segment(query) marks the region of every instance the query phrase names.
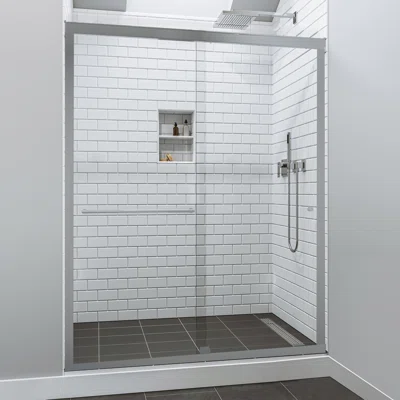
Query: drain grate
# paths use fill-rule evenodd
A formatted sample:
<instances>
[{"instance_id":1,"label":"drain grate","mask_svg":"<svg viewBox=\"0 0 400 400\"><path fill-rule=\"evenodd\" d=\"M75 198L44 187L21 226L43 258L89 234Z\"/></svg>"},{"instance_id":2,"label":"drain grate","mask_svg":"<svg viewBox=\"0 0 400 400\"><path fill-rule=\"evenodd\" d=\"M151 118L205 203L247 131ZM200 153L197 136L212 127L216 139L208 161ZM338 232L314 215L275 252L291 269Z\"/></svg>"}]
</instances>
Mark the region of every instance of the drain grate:
<instances>
[{"instance_id":1,"label":"drain grate","mask_svg":"<svg viewBox=\"0 0 400 400\"><path fill-rule=\"evenodd\" d=\"M264 323L271 329L285 340L291 345L294 346L303 346L304 344L299 340L291 334L277 324L272 320L268 318L259 319Z\"/></svg>"}]
</instances>

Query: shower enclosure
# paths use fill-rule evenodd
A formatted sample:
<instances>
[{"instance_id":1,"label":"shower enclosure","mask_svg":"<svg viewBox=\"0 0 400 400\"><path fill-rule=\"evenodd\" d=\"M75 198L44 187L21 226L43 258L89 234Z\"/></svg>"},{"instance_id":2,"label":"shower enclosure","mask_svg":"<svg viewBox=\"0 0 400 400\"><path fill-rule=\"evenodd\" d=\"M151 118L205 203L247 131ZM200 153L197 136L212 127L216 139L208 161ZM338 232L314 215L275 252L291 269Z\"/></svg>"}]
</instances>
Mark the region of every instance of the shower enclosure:
<instances>
[{"instance_id":1,"label":"shower enclosure","mask_svg":"<svg viewBox=\"0 0 400 400\"><path fill-rule=\"evenodd\" d=\"M325 40L315 39L94 24L66 23L66 370L73 370L322 353L325 348ZM173 135L175 123L180 135Z\"/></svg>"}]
</instances>

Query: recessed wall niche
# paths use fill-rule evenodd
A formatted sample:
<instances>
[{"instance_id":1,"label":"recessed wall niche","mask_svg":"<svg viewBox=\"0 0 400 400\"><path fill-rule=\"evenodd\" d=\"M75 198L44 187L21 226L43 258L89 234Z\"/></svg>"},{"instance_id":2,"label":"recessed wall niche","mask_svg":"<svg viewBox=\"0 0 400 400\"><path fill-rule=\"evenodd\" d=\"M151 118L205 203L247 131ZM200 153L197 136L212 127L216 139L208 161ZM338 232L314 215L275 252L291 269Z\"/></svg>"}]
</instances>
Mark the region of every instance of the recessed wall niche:
<instances>
[{"instance_id":1,"label":"recessed wall niche","mask_svg":"<svg viewBox=\"0 0 400 400\"><path fill-rule=\"evenodd\" d=\"M159 110L159 162L191 163L195 161L195 111L169 110ZM179 135L174 135L174 130L175 124L177 125L175 129L175 134L179 132Z\"/></svg>"}]
</instances>

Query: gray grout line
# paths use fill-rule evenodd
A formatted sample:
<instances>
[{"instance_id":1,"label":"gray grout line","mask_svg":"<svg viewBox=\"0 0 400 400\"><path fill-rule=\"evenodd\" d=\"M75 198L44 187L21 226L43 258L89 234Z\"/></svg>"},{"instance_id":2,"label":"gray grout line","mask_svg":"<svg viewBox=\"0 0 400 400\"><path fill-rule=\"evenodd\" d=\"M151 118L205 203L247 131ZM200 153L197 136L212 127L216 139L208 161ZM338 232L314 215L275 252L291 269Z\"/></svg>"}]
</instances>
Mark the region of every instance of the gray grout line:
<instances>
[{"instance_id":1,"label":"gray grout line","mask_svg":"<svg viewBox=\"0 0 400 400\"><path fill-rule=\"evenodd\" d=\"M151 354L149 346L147 342L146 336L145 334L140 320L138 320L140 327L142 331L143 336L148 350L150 358L153 358Z\"/></svg>"},{"instance_id":2,"label":"gray grout line","mask_svg":"<svg viewBox=\"0 0 400 400\"><path fill-rule=\"evenodd\" d=\"M178 319L185 331L186 332L193 343L198 351L200 352L200 350L195 342L180 319L179 317Z\"/></svg>"},{"instance_id":3,"label":"gray grout line","mask_svg":"<svg viewBox=\"0 0 400 400\"><path fill-rule=\"evenodd\" d=\"M216 387L214 387L214 389L218 396L220 400L223 400Z\"/></svg>"},{"instance_id":4,"label":"gray grout line","mask_svg":"<svg viewBox=\"0 0 400 400\"><path fill-rule=\"evenodd\" d=\"M217 315L217 318L229 331L245 348L247 350L249 350L244 344L231 330Z\"/></svg>"},{"instance_id":5,"label":"gray grout line","mask_svg":"<svg viewBox=\"0 0 400 400\"><path fill-rule=\"evenodd\" d=\"M290 395L292 395L295 400L298 400L298 398L285 386L283 382L280 382L281 385L288 391Z\"/></svg>"},{"instance_id":6,"label":"gray grout line","mask_svg":"<svg viewBox=\"0 0 400 400\"><path fill-rule=\"evenodd\" d=\"M145 400L147 400L146 392L143 392Z\"/></svg>"}]
</instances>

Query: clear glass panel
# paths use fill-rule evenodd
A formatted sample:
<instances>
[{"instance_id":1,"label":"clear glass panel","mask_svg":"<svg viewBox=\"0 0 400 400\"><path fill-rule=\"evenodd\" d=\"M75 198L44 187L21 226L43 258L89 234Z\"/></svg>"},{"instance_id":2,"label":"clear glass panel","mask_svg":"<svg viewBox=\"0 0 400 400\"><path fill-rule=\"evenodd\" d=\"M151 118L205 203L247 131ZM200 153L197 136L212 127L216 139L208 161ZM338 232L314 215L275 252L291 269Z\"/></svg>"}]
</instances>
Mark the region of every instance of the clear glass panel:
<instances>
[{"instance_id":1,"label":"clear glass panel","mask_svg":"<svg viewBox=\"0 0 400 400\"><path fill-rule=\"evenodd\" d=\"M197 331L205 349L212 353L282 348L315 344L316 327L316 130L317 126L316 97L316 51L259 46L216 43L198 43L197 61L197 199L198 221L197 226L198 256L198 316L207 316ZM291 157L299 169L298 174L291 170L291 244L295 246L297 220L296 215L296 175L299 180L299 241L297 253L292 253L288 247L288 177L277 177L277 163L288 157L287 132L291 133ZM306 160L306 172L303 171L301 160Z\"/></svg>"},{"instance_id":2,"label":"clear glass panel","mask_svg":"<svg viewBox=\"0 0 400 400\"><path fill-rule=\"evenodd\" d=\"M74 206L74 363L88 368L195 361L222 358L244 357L252 350L251 357L266 356L261 350L297 347L314 344L316 340L317 278L317 76L316 51L248 45L75 35ZM289 180L283 167L277 176L278 162L283 166L291 156L291 178L291 246L296 247L297 225L299 229L298 249L293 254L288 247L288 218ZM300 194L297 219L296 191ZM288 131L290 135L290 155L287 140Z\"/></svg>"},{"instance_id":3,"label":"clear glass panel","mask_svg":"<svg viewBox=\"0 0 400 400\"><path fill-rule=\"evenodd\" d=\"M272 54L272 113L271 158L273 170L271 186L272 190L271 195L271 232L272 274L273 278L271 312L285 322L284 328L306 346L316 341L316 313L317 263L317 54L315 50L283 48L275 48ZM291 180L290 236L292 249L296 248L296 228L298 223L298 250L294 253L290 251L288 243L288 206L289 186L288 177L278 177L276 173L277 163L289 158L287 136L290 132L290 158L299 168L298 174L294 173L292 163L290 176ZM296 207L296 195L297 189L299 194L298 211ZM305 159L305 172L300 162ZM296 176L298 176L298 189L296 185Z\"/></svg>"},{"instance_id":4,"label":"clear glass panel","mask_svg":"<svg viewBox=\"0 0 400 400\"><path fill-rule=\"evenodd\" d=\"M269 165L271 58L268 47L217 43L198 43L197 59L198 103L198 164L197 168L198 182L198 254L198 273L205 299L199 309L198 315L208 315L205 341L211 352L228 352L264 348L263 339L256 341L251 338L256 327L261 335L268 329L255 314L269 313L271 276L270 272L269 197L270 170Z\"/></svg>"},{"instance_id":5,"label":"clear glass panel","mask_svg":"<svg viewBox=\"0 0 400 400\"><path fill-rule=\"evenodd\" d=\"M74 195L74 284L75 363L84 363L155 359L165 357L196 354L198 350L178 317L196 317L196 190L195 157L196 43L130 38L76 35L75 80Z\"/></svg>"}]
</instances>

